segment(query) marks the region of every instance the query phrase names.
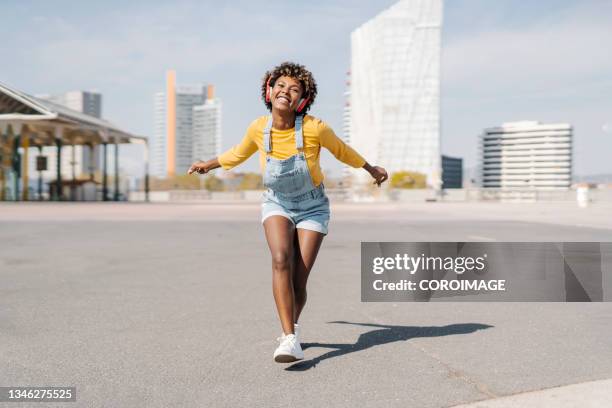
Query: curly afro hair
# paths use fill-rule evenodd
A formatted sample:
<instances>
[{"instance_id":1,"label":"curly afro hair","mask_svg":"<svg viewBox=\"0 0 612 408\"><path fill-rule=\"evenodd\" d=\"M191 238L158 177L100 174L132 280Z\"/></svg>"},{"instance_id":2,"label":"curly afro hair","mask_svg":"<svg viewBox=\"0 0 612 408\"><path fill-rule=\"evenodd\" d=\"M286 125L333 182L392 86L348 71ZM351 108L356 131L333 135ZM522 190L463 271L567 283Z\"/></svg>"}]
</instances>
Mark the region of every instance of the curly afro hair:
<instances>
[{"instance_id":1,"label":"curly afro hair","mask_svg":"<svg viewBox=\"0 0 612 408\"><path fill-rule=\"evenodd\" d=\"M261 86L261 96L268 110L272 112L272 106L271 102L266 102L266 93L268 80L270 79L270 86L273 87L277 79L282 76L287 76L299 80L304 91L303 97L309 99L306 105L301 112L301 114L306 114L315 100L317 93L317 87L316 82L311 72L307 70L304 66L296 63L288 62L283 62L272 70L266 72L263 78Z\"/></svg>"}]
</instances>

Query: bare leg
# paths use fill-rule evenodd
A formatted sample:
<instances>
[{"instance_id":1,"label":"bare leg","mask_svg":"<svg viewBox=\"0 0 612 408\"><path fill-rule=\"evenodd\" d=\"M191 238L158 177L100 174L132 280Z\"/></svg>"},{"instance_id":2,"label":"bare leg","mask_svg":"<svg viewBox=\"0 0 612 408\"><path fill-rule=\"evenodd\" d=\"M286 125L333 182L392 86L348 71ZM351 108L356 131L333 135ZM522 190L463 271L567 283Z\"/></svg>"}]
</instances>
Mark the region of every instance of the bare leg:
<instances>
[{"instance_id":1,"label":"bare leg","mask_svg":"<svg viewBox=\"0 0 612 408\"><path fill-rule=\"evenodd\" d=\"M268 218L264 221L265 233L272 259L272 269L273 293L283 332L286 334L294 333L293 315L294 305L294 295L292 279L292 267L294 232L295 228L290 220L282 216L275 215Z\"/></svg>"},{"instance_id":2,"label":"bare leg","mask_svg":"<svg viewBox=\"0 0 612 408\"><path fill-rule=\"evenodd\" d=\"M302 310L305 305L307 298L306 286L308 277L316 259L319 250L324 237L324 235L315 231L298 228L296 231L294 256L293 281L293 286L295 299L294 322L297 323Z\"/></svg>"}]
</instances>

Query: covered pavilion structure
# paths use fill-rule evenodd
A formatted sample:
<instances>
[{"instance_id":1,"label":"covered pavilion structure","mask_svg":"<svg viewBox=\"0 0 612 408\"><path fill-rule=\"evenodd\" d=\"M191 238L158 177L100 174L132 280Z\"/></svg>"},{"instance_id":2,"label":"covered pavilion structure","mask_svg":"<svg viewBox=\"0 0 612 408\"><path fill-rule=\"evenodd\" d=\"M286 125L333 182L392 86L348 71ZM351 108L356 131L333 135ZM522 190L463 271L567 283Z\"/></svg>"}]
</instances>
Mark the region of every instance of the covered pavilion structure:
<instances>
[{"instance_id":1,"label":"covered pavilion structure","mask_svg":"<svg viewBox=\"0 0 612 408\"><path fill-rule=\"evenodd\" d=\"M119 145L131 143L144 145L144 155L143 166L145 198L148 202L149 179L148 172L148 141L146 137L134 135L109 122L27 94L0 83L0 201L8 200L27 201L32 199L29 186L32 171L37 169L30 169L30 154L37 154L41 158L43 146L54 146L57 151L57 156L55 172L56 177L50 189L49 199L57 201L74 200L73 194L66 194L63 187L67 183L77 184L75 168L75 145L87 146L90 150L89 177L94 182L94 157L93 150L95 145L102 145L102 201L120 200L119 183ZM72 148L72 179L62 181L62 149ZM114 187L111 195L108 183L108 169L107 160L109 145L114 147ZM37 199L42 199L42 178L39 178Z\"/></svg>"}]
</instances>

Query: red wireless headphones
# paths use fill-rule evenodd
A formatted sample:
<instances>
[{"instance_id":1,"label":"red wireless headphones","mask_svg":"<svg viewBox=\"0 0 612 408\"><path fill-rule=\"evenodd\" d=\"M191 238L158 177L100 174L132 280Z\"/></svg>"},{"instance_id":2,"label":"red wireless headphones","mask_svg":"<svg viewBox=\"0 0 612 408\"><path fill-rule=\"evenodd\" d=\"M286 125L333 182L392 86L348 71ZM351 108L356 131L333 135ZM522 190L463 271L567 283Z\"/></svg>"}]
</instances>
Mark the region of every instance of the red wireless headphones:
<instances>
[{"instance_id":1,"label":"red wireless headphones","mask_svg":"<svg viewBox=\"0 0 612 408\"><path fill-rule=\"evenodd\" d=\"M296 110L297 113L301 113L303 109L304 109L307 104L309 100L309 98L302 98L300 101Z\"/></svg>"},{"instance_id":2,"label":"red wireless headphones","mask_svg":"<svg viewBox=\"0 0 612 408\"><path fill-rule=\"evenodd\" d=\"M267 81L266 86L266 90L265 99L266 103L269 103L271 100L271 90L270 83L272 76L270 75Z\"/></svg>"},{"instance_id":3,"label":"red wireless headphones","mask_svg":"<svg viewBox=\"0 0 612 408\"><path fill-rule=\"evenodd\" d=\"M266 86L266 90L265 99L266 103L270 103L271 101L271 94L272 90L270 84L272 78L271 74L267 81ZM308 103L309 99L308 97L306 98L301 98L296 109L297 114L302 112L302 111L306 106Z\"/></svg>"}]
</instances>

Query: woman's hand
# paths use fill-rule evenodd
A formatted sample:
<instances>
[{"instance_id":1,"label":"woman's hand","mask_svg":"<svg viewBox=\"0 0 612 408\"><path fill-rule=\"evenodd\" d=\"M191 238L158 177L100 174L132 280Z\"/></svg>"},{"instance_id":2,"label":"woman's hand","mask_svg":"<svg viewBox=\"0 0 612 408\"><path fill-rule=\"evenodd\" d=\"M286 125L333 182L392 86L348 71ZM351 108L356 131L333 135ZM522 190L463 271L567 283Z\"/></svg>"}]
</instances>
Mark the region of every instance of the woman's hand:
<instances>
[{"instance_id":1,"label":"woman's hand","mask_svg":"<svg viewBox=\"0 0 612 408\"><path fill-rule=\"evenodd\" d=\"M205 174L212 170L222 167L218 160L218 158L214 158L207 161L198 161L192 164L188 171L188 174L196 173L201 174Z\"/></svg>"},{"instance_id":2,"label":"woman's hand","mask_svg":"<svg viewBox=\"0 0 612 408\"><path fill-rule=\"evenodd\" d=\"M202 161L198 161L194 163L193 163L189 169L188 174L196 173L201 174L205 174L212 169L209 168L209 167L207 162Z\"/></svg>"},{"instance_id":3,"label":"woman's hand","mask_svg":"<svg viewBox=\"0 0 612 408\"><path fill-rule=\"evenodd\" d=\"M370 172L370 173L375 180L373 184L377 184L380 187L381 184L388 179L388 175L386 171L383 167L378 166L374 166L372 172Z\"/></svg>"},{"instance_id":4,"label":"woman's hand","mask_svg":"<svg viewBox=\"0 0 612 408\"><path fill-rule=\"evenodd\" d=\"M388 179L388 175L386 171L383 167L377 166L372 166L368 164L370 163L366 163L363 167L364 169L370 173L370 174L375 180L373 184L377 184L380 187L381 184Z\"/></svg>"}]
</instances>

